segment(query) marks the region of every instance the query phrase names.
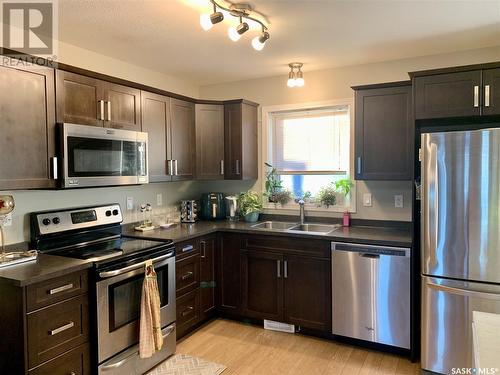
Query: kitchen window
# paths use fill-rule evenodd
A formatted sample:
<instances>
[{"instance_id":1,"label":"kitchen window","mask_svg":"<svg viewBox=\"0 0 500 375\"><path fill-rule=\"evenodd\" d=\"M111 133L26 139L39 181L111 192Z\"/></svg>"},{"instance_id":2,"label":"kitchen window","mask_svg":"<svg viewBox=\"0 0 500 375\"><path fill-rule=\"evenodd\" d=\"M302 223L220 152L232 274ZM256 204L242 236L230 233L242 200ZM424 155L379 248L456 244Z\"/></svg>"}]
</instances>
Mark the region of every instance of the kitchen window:
<instances>
[{"instance_id":1,"label":"kitchen window","mask_svg":"<svg viewBox=\"0 0 500 375\"><path fill-rule=\"evenodd\" d=\"M322 189L334 187L337 181L349 178L351 167L351 129L352 123L350 103L346 103L309 109L294 109L278 111L271 111L267 113L268 124L267 161L275 170L281 186L278 190L291 192L293 198L300 198L306 196L309 209L327 209L337 211L353 210L353 203L349 197L354 195L354 186L346 199L341 193L335 194L336 198L335 204L331 206L320 205L318 195ZM283 208L291 207L297 208L292 198L289 203L279 206ZM277 207L271 197L269 207ZM271 167L266 167L267 172L271 171Z\"/></svg>"}]
</instances>

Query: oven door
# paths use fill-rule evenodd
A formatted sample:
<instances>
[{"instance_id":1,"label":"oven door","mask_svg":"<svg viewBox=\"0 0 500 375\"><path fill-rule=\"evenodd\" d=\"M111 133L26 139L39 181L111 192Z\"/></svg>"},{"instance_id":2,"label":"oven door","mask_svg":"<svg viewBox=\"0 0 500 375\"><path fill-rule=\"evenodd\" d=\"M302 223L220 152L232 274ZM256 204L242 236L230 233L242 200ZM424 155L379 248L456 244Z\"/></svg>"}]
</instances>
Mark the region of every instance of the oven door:
<instances>
[{"instance_id":1,"label":"oven door","mask_svg":"<svg viewBox=\"0 0 500 375\"><path fill-rule=\"evenodd\" d=\"M98 363L102 362L125 349L138 343L139 339L139 324L142 287L144 276L144 259L140 263L105 271L99 273L99 279L96 292L97 302L97 314ZM163 328L174 322L176 317L175 296L175 258L173 250L166 254L156 255L152 259L157 276L161 305L160 313L161 319L161 327Z\"/></svg>"},{"instance_id":2,"label":"oven door","mask_svg":"<svg viewBox=\"0 0 500 375\"><path fill-rule=\"evenodd\" d=\"M147 163L148 139L147 133L71 124L65 123L63 127L63 156L64 164L63 169L64 175L63 186L67 188L72 187L107 186L114 185L139 184L148 182Z\"/></svg>"}]
</instances>

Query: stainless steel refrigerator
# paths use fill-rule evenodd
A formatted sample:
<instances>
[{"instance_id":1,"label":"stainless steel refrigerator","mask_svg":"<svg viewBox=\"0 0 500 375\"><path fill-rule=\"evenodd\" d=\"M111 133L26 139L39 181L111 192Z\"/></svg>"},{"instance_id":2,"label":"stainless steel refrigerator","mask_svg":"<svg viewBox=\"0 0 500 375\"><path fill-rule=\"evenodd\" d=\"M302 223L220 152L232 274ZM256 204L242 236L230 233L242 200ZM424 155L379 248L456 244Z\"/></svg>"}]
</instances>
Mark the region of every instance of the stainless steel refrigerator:
<instances>
[{"instance_id":1,"label":"stainless steel refrigerator","mask_svg":"<svg viewBox=\"0 0 500 375\"><path fill-rule=\"evenodd\" d=\"M500 128L479 130L432 133L422 134L421 145L422 190L421 211L422 313L421 360L423 369L445 374L452 373L453 368L473 368L472 319L473 310L500 314Z\"/></svg>"}]
</instances>

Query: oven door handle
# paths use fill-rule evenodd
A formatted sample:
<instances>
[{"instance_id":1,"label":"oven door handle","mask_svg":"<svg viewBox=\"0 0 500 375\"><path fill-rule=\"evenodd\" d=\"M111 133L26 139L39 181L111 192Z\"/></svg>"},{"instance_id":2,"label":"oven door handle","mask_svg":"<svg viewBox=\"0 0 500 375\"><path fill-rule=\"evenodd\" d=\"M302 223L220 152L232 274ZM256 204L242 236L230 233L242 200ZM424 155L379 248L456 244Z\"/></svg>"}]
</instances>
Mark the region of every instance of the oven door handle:
<instances>
[{"instance_id":1,"label":"oven door handle","mask_svg":"<svg viewBox=\"0 0 500 375\"><path fill-rule=\"evenodd\" d=\"M99 277L103 278L107 278L115 276L144 267L145 267L147 261L145 261L125 267L116 270L108 271L104 271L99 273ZM152 262L155 263L171 257L174 255L174 251L170 251L170 252L164 255L151 259Z\"/></svg>"}]
</instances>

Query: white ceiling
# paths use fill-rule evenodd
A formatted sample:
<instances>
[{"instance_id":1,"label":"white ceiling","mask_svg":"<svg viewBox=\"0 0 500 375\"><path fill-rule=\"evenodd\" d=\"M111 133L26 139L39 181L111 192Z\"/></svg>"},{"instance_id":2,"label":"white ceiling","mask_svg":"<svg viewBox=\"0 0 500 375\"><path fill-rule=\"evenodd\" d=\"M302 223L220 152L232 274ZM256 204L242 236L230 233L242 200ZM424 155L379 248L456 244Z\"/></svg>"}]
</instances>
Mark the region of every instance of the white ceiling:
<instances>
[{"instance_id":1,"label":"white ceiling","mask_svg":"<svg viewBox=\"0 0 500 375\"><path fill-rule=\"evenodd\" d=\"M141 66L189 80L200 85L287 74L287 64L292 61L304 62L304 71L383 61L500 45L500 0L472 0L466 1L422 0L418 1L392 0L335 1L303 0L249 0L251 4L269 19L271 38L263 51L257 52L250 45L251 39L258 34L258 29L249 31L236 43L229 40L227 36L228 19L205 33L199 25L199 14L209 4L209 0L59 0L59 36L62 41Z\"/></svg>"}]
</instances>

